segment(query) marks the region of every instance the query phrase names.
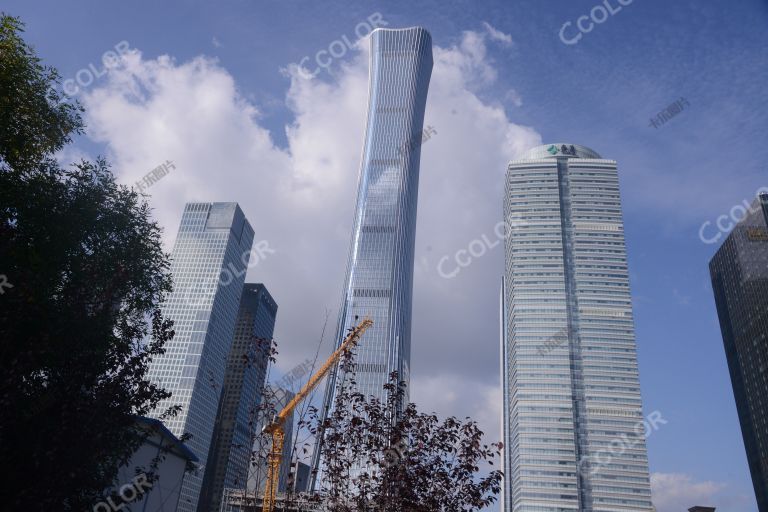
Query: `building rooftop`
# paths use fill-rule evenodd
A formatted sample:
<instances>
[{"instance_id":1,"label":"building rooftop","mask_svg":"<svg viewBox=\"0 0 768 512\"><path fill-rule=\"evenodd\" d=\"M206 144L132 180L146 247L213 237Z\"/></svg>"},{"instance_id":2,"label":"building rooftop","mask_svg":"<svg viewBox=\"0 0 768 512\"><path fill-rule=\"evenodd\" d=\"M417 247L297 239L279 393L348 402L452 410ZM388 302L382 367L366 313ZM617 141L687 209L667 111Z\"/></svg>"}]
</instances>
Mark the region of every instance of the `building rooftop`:
<instances>
[{"instance_id":1,"label":"building rooftop","mask_svg":"<svg viewBox=\"0 0 768 512\"><path fill-rule=\"evenodd\" d=\"M176 454L189 461L195 463L199 461L198 457L179 439L172 433L165 426L161 421L153 418L142 417L136 417L136 421L141 427L154 431L162 438L166 439L172 447L172 451Z\"/></svg>"}]
</instances>

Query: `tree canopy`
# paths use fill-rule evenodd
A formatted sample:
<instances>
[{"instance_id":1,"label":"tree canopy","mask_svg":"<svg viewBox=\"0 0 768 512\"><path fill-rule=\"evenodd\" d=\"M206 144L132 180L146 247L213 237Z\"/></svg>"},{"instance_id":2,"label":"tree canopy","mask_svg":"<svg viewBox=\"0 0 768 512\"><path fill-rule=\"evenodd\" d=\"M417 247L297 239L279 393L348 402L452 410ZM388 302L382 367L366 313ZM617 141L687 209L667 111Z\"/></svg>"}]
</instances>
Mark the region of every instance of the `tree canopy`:
<instances>
[{"instance_id":1,"label":"tree canopy","mask_svg":"<svg viewBox=\"0 0 768 512\"><path fill-rule=\"evenodd\" d=\"M501 489L502 471L493 468L495 458L501 454L502 443L483 444L483 434L476 423L468 417L463 421L453 417L441 420L434 414L420 413L414 403L403 404L406 387L396 373L390 374L390 381L384 386L386 401L355 391L354 365L352 356L344 360L341 370L345 381L336 394L332 411L324 420L315 408L306 425L323 440L320 450L323 463L318 476L322 491L319 498L329 512L345 512L379 510L390 512L448 512L481 510L494 502Z\"/></svg>"},{"instance_id":2,"label":"tree canopy","mask_svg":"<svg viewBox=\"0 0 768 512\"><path fill-rule=\"evenodd\" d=\"M160 314L159 304L171 289L168 256L161 248L161 231L143 197L117 183L104 159L63 166L56 160L57 153L84 129L79 103L68 103L55 91L60 77L54 69L44 66L23 37L23 23L3 13L0 17L0 267L0 316L2 373L0 377L0 460L4 480L2 500L6 509L89 510L111 484L118 467L129 459L140 441L133 428L135 415L144 415L169 394L147 380L147 365L173 335L172 324Z\"/></svg>"}]
</instances>

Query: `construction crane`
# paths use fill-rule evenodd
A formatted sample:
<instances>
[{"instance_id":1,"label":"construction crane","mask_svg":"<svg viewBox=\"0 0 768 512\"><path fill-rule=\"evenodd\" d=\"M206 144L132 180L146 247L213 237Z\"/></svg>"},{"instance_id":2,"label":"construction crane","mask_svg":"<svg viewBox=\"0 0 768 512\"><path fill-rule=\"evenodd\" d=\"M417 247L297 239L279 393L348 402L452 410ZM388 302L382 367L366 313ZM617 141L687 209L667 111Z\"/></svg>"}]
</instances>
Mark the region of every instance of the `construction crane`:
<instances>
[{"instance_id":1,"label":"construction crane","mask_svg":"<svg viewBox=\"0 0 768 512\"><path fill-rule=\"evenodd\" d=\"M363 334L374 322L367 317L360 324L353 328L338 349L334 352L317 372L310 378L306 384L273 419L272 423L264 427L263 432L271 435L272 445L268 458L267 477L265 487L262 512L273 512L275 504L276 494L279 478L279 473L285 436L284 425L286 419L293 411L314 389L317 385L339 360L343 354L354 346Z\"/></svg>"}]
</instances>

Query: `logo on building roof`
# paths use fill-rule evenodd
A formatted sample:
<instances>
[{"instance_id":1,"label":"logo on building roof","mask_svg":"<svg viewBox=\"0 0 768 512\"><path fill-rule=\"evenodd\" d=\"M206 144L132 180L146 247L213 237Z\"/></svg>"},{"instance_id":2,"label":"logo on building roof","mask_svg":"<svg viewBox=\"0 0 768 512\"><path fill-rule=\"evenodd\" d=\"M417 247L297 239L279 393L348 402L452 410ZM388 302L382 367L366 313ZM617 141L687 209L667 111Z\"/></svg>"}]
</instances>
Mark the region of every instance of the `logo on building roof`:
<instances>
[{"instance_id":1,"label":"logo on building roof","mask_svg":"<svg viewBox=\"0 0 768 512\"><path fill-rule=\"evenodd\" d=\"M553 156L559 153L566 155L576 156L576 148L572 145L569 146L563 145L559 148L555 145L550 145L546 150Z\"/></svg>"}]
</instances>

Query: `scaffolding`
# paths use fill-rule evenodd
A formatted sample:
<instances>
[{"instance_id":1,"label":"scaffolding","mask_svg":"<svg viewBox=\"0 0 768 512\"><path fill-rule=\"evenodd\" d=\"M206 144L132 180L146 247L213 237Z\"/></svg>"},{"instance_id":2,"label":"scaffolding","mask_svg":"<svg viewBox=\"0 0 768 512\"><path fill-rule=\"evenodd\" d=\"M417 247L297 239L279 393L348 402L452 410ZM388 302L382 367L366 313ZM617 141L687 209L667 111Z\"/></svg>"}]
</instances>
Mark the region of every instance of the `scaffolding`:
<instances>
[{"instance_id":1,"label":"scaffolding","mask_svg":"<svg viewBox=\"0 0 768 512\"><path fill-rule=\"evenodd\" d=\"M264 500L263 494L250 493L241 489L236 489L226 488L224 491L220 512L261 512L263 508ZM317 498L308 493L289 494L277 494L274 504L274 512L313 512L322 510Z\"/></svg>"}]
</instances>

